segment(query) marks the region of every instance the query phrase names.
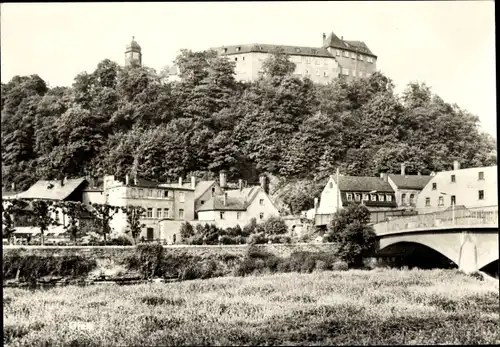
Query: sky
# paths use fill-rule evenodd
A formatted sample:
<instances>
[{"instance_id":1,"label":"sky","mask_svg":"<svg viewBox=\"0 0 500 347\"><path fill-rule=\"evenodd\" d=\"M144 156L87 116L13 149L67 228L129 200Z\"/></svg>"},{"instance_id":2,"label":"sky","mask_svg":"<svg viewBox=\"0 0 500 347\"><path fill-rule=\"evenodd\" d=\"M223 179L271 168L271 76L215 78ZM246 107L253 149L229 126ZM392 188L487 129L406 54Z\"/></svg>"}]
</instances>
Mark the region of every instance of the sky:
<instances>
[{"instance_id":1,"label":"sky","mask_svg":"<svg viewBox=\"0 0 500 347\"><path fill-rule=\"evenodd\" d=\"M100 61L107 58L123 65L125 47L133 35L142 48L143 64L158 70L172 63L180 49L202 50L216 46L251 43L276 44L321 47L323 33L333 32L347 40L363 40L378 58L376 68L394 81L397 93L401 93L409 82L423 82L447 102L454 103L479 117L482 129L496 137L495 28L493 1L430 1L308 2L229 2L107 3L3 3L0 8L1 34L1 81L6 84L13 76L37 74L51 86L71 85L75 76L82 71L92 72Z\"/></svg>"}]
</instances>

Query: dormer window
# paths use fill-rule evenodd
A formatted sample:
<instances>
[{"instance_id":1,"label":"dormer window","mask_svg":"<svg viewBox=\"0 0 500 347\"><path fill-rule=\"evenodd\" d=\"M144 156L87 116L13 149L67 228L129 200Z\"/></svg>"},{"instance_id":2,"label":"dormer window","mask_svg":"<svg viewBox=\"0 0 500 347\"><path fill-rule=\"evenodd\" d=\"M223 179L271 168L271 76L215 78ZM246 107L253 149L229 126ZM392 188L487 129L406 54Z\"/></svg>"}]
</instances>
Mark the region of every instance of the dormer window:
<instances>
[{"instance_id":1,"label":"dormer window","mask_svg":"<svg viewBox=\"0 0 500 347\"><path fill-rule=\"evenodd\" d=\"M384 200L384 195L380 194L378 196L378 200L383 202Z\"/></svg>"},{"instance_id":2,"label":"dormer window","mask_svg":"<svg viewBox=\"0 0 500 347\"><path fill-rule=\"evenodd\" d=\"M361 194L357 193L355 195L355 201L360 201L361 199Z\"/></svg>"},{"instance_id":3,"label":"dormer window","mask_svg":"<svg viewBox=\"0 0 500 347\"><path fill-rule=\"evenodd\" d=\"M367 194L363 194L363 200L365 201L369 201L369 195Z\"/></svg>"},{"instance_id":4,"label":"dormer window","mask_svg":"<svg viewBox=\"0 0 500 347\"><path fill-rule=\"evenodd\" d=\"M376 196L375 194L371 194L371 201L377 201Z\"/></svg>"},{"instance_id":5,"label":"dormer window","mask_svg":"<svg viewBox=\"0 0 500 347\"><path fill-rule=\"evenodd\" d=\"M297 48L294 50L298 53L300 53L301 52L300 48Z\"/></svg>"},{"instance_id":6,"label":"dormer window","mask_svg":"<svg viewBox=\"0 0 500 347\"><path fill-rule=\"evenodd\" d=\"M386 196L386 201L391 202L392 200L392 196L388 194Z\"/></svg>"},{"instance_id":7,"label":"dormer window","mask_svg":"<svg viewBox=\"0 0 500 347\"><path fill-rule=\"evenodd\" d=\"M352 193L347 193L347 201L352 201L353 195L352 197Z\"/></svg>"},{"instance_id":8,"label":"dormer window","mask_svg":"<svg viewBox=\"0 0 500 347\"><path fill-rule=\"evenodd\" d=\"M237 51L239 52L241 49L241 47L237 47L236 50Z\"/></svg>"},{"instance_id":9,"label":"dormer window","mask_svg":"<svg viewBox=\"0 0 500 347\"><path fill-rule=\"evenodd\" d=\"M223 53L227 53L227 48L224 48L223 51Z\"/></svg>"}]
</instances>

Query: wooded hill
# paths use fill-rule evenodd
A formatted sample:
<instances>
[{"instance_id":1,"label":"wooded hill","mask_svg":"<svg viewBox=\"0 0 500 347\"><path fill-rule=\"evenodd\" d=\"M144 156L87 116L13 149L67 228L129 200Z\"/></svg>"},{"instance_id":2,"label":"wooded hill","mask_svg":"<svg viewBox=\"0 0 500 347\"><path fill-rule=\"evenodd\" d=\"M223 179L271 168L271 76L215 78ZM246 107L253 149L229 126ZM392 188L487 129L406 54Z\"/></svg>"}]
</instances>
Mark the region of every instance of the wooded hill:
<instances>
[{"instance_id":1,"label":"wooded hill","mask_svg":"<svg viewBox=\"0 0 500 347\"><path fill-rule=\"evenodd\" d=\"M201 178L227 169L229 178L257 181L259 173L266 172L283 181L320 182L339 167L342 173L350 175L377 175L381 172L399 172L400 164L404 162L408 173L439 171L451 167L454 160L460 161L463 168L496 164L496 155L491 155L497 145L492 137L478 130L478 117L454 105L448 104L423 84L410 83L401 96L395 94L392 81L380 73L353 82L339 78L325 86L294 76L295 65L280 51L265 62L262 77L257 81L250 83L237 82L234 77L234 63L211 51L195 52L184 50L175 60L181 71L181 82L168 82L165 74L146 67L122 67L107 59L100 62L92 73L84 72L76 76L72 87L49 87L38 75L17 76L1 87L2 186L8 190L14 181L19 189L26 189L38 179L90 176L113 174L120 178L128 173L163 182L193 173Z\"/></svg>"}]
</instances>

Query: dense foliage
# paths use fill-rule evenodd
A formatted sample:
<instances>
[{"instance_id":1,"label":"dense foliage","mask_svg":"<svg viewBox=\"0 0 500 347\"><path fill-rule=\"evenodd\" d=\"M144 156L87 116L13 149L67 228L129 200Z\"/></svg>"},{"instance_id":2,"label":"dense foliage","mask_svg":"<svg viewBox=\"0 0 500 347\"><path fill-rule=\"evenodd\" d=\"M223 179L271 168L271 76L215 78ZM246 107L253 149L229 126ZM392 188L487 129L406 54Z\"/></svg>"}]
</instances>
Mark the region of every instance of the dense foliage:
<instances>
[{"instance_id":1,"label":"dense foliage","mask_svg":"<svg viewBox=\"0 0 500 347\"><path fill-rule=\"evenodd\" d=\"M20 189L26 189L38 179L113 174L121 178L127 173L139 173L141 177L154 180L175 180L178 176L200 171L215 173L222 169L228 170L229 178L240 178L255 181L261 172L272 174L290 183L299 180L319 181L326 177L338 166L344 174L367 175L397 171L401 162L406 162L407 172L412 173L446 169L457 159L466 167L494 164L497 158L491 154L496 145L491 137L477 130L478 118L455 105L448 104L423 84L410 83L401 97L395 94L391 80L379 72L354 82L338 78L327 85L317 85L293 75L294 66L281 51L265 61L263 73L258 80L250 83L238 83L234 77L234 63L212 52L194 52L183 50L175 61L181 72L180 81L168 81L163 74L146 67L122 67L107 59L99 63L94 72L77 74L71 87L49 87L38 75L17 76L1 87L2 186L10 188L13 182ZM311 196L290 197L285 204L291 212L313 206Z\"/></svg>"}]
</instances>

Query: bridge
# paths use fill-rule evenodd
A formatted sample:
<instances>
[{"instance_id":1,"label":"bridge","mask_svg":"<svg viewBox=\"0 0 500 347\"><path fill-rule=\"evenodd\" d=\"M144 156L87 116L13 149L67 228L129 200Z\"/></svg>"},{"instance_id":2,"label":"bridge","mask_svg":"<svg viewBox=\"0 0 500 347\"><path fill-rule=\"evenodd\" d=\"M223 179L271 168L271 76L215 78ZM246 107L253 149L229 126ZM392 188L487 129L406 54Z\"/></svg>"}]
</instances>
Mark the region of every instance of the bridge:
<instances>
[{"instance_id":1,"label":"bridge","mask_svg":"<svg viewBox=\"0 0 500 347\"><path fill-rule=\"evenodd\" d=\"M398 246L400 251L410 244L419 244L430 248L440 253L453 262L462 270L467 273L477 271L499 259L498 207L493 206L470 208L454 208L441 212L424 214L396 219L374 224L374 228L380 243L378 256L389 256L397 252Z\"/></svg>"}]
</instances>

